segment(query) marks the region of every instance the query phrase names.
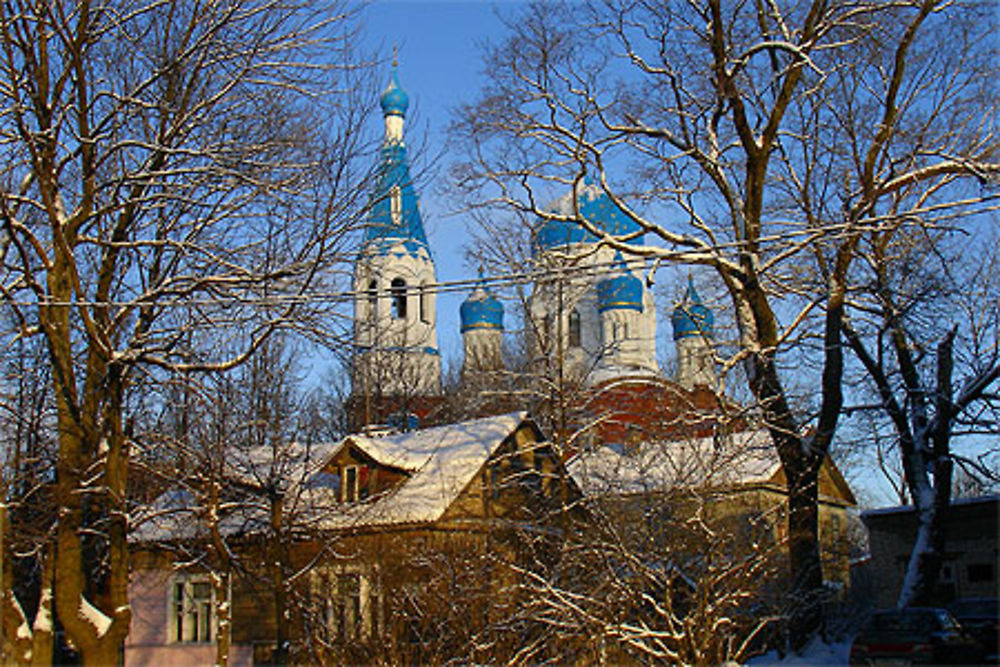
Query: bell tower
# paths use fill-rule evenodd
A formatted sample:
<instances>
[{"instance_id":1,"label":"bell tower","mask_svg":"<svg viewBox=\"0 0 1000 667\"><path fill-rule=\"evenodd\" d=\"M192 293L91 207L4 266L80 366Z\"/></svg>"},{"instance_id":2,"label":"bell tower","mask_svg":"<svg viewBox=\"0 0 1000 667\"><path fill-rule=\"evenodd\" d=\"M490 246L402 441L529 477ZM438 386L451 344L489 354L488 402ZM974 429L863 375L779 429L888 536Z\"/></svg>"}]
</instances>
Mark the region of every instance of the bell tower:
<instances>
[{"instance_id":1,"label":"bell tower","mask_svg":"<svg viewBox=\"0 0 1000 667\"><path fill-rule=\"evenodd\" d=\"M436 277L434 261L426 237L419 208L419 200L410 174L402 127L409 104L408 96L399 83L395 58L389 83L380 98L385 131L374 193L354 274L354 360L352 372L352 411L354 424L384 423L403 416L406 424L414 414L422 421L428 405L427 398L441 396L441 361L437 343L436 318Z\"/></svg>"}]
</instances>

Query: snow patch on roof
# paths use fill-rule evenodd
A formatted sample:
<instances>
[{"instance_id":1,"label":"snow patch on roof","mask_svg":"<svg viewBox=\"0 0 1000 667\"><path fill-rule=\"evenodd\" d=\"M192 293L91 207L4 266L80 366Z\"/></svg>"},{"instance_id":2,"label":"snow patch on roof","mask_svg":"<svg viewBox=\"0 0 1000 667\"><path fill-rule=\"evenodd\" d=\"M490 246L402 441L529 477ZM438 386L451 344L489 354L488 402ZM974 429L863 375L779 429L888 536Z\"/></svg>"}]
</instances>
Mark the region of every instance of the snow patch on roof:
<instances>
[{"instance_id":1,"label":"snow patch on roof","mask_svg":"<svg viewBox=\"0 0 1000 667\"><path fill-rule=\"evenodd\" d=\"M781 467L768 432L756 429L724 436L684 440L643 442L629 448L605 445L578 455L568 463L569 474L587 495L644 493L682 488L741 485L768 482Z\"/></svg>"}]
</instances>

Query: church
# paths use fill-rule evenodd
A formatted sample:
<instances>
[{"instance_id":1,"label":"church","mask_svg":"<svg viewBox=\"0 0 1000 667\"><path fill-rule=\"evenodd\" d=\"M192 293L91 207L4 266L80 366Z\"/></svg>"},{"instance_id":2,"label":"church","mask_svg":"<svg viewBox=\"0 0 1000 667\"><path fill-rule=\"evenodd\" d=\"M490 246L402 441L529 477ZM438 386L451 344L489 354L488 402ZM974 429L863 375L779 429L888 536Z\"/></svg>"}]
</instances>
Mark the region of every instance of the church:
<instances>
[{"instance_id":1,"label":"church","mask_svg":"<svg viewBox=\"0 0 1000 667\"><path fill-rule=\"evenodd\" d=\"M594 183L586 180L551 203L532 235L533 286L524 318L523 344L532 362L517 372L553 372L584 392L592 409L603 403L602 390L614 386L612 402L622 408L623 390L641 403L652 387L671 394L669 402L700 409L717 409L712 315L691 283L671 315L677 362L675 378L663 378L656 357L656 304L652 290L640 276L645 262L599 243L600 232L639 246L644 243L643 230ZM480 416L446 409L442 376L442 362L437 340L437 283L434 255L427 239L407 157L403 126L410 101L394 66L380 102L384 120L384 134L370 212L354 269L354 349L348 423L352 431L379 425L405 429L438 424L450 418ZM465 396L512 382L504 357L504 306L483 276L460 307L460 327L464 350L461 379ZM533 407L509 401L481 401L487 414Z\"/></svg>"},{"instance_id":2,"label":"church","mask_svg":"<svg viewBox=\"0 0 1000 667\"><path fill-rule=\"evenodd\" d=\"M522 651L525 625L540 631L546 624L521 617L528 604L545 603L550 582L625 617L661 627L665 620L645 602L653 595L680 605L696 590L714 600L743 600L750 590L761 602L785 552L787 487L768 432L718 390L713 353L713 316L690 283L670 316L678 358L675 378L663 377L656 362L654 296L639 274L641 262L599 244L599 233L642 244L643 233L595 184L587 182L555 201L533 235L534 280L526 310L526 353L516 369L503 353L505 307L482 276L459 309L464 355L459 398L493 397L455 407L457 398L446 395L437 340L437 277L408 164L403 128L409 101L394 69L380 100L385 124L376 189L354 272L354 360L349 411L353 434L335 442L290 442L277 453L270 444L227 452L221 474L225 498L206 508L203 479L177 480L132 520L129 597L134 610L124 661L132 665L208 664L224 649L231 664L269 664L283 653L294 662L325 664L488 662ZM834 592L847 584L846 510L856 502L836 467L828 460L819 478L824 577ZM580 624L581 632L559 644L539 643L539 657L628 661L627 642L610 643ZM728 562L754 565L733 596L714 585L733 578L706 575L707 552ZM560 380L554 400L525 405L524 376ZM608 559L609 548L628 556L626 560ZM612 628L618 616L599 621Z\"/></svg>"}]
</instances>

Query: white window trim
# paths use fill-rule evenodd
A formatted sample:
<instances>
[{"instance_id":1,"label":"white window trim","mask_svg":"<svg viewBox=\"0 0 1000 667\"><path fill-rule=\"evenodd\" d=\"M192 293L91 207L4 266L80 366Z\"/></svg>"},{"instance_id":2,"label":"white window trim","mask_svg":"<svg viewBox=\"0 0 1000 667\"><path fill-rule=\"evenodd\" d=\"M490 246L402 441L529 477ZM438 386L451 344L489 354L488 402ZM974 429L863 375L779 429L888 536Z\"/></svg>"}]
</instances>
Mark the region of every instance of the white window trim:
<instances>
[{"instance_id":1,"label":"white window trim","mask_svg":"<svg viewBox=\"0 0 1000 667\"><path fill-rule=\"evenodd\" d=\"M341 474L341 501L345 503L356 503L360 501L360 466L356 465L347 465L342 467ZM348 477L348 470L354 470L354 475L353 486L349 490Z\"/></svg>"},{"instance_id":2,"label":"white window trim","mask_svg":"<svg viewBox=\"0 0 1000 667\"><path fill-rule=\"evenodd\" d=\"M207 574L180 574L169 579L166 598L167 610L167 643L179 645L208 645L216 642L218 631L217 602L211 576ZM207 640L190 638L197 634L187 632L192 613L195 609L193 603L193 598L187 594L187 589L195 584L207 584L210 592L208 603L208 611L210 619L209 631L210 636ZM185 588L185 594L183 602L183 618L182 639L177 638L178 629L177 602L175 595L177 584L183 584Z\"/></svg>"}]
</instances>

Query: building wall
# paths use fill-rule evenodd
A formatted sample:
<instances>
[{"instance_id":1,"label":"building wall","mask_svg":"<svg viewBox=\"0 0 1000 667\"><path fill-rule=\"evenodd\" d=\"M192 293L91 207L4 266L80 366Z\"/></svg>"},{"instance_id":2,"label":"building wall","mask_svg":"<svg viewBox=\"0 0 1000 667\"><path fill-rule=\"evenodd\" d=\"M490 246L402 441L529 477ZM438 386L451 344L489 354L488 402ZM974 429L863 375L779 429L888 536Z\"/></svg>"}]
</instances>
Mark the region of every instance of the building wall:
<instances>
[{"instance_id":1,"label":"building wall","mask_svg":"<svg viewBox=\"0 0 1000 667\"><path fill-rule=\"evenodd\" d=\"M148 666L152 667L176 665L181 666L214 665L216 656L216 643L171 643L168 637L169 626L170 584L176 573L170 568L153 567L134 570L130 577L129 598L133 610L130 631L125 643L125 664L130 667ZM247 645L233 645L230 651L230 666L252 665L252 647ZM147 561L146 566L154 564Z\"/></svg>"},{"instance_id":2,"label":"building wall","mask_svg":"<svg viewBox=\"0 0 1000 667\"><path fill-rule=\"evenodd\" d=\"M946 515L946 548L938 594L940 603L945 604L951 600L966 597L995 597L1000 593L998 535L1000 528L1000 496L995 495L977 499L960 499L953 502ZM875 604L879 607L894 607L900 591L917 530L916 513L911 506L868 511L861 515L869 531L872 575L875 582L880 582L875 588Z\"/></svg>"},{"instance_id":3,"label":"building wall","mask_svg":"<svg viewBox=\"0 0 1000 667\"><path fill-rule=\"evenodd\" d=\"M587 266L613 266L616 251L606 247L598 249L583 243L570 248L566 254L581 257L572 265L570 276L560 281L536 282L529 307L532 327L543 340L532 342L535 352L546 351L551 355L562 351L567 374L587 383L592 384L631 374L655 375L659 371L656 356L656 306L651 289L643 290L643 313L635 313L635 326L630 327L630 341L623 345L615 345L606 339L602 314L597 310L596 282L615 274L612 268L589 273L581 270ZM580 345L571 345L569 317L574 310L580 315ZM543 257L540 261L544 268L559 264L562 250L550 257Z\"/></svg>"}]
</instances>

